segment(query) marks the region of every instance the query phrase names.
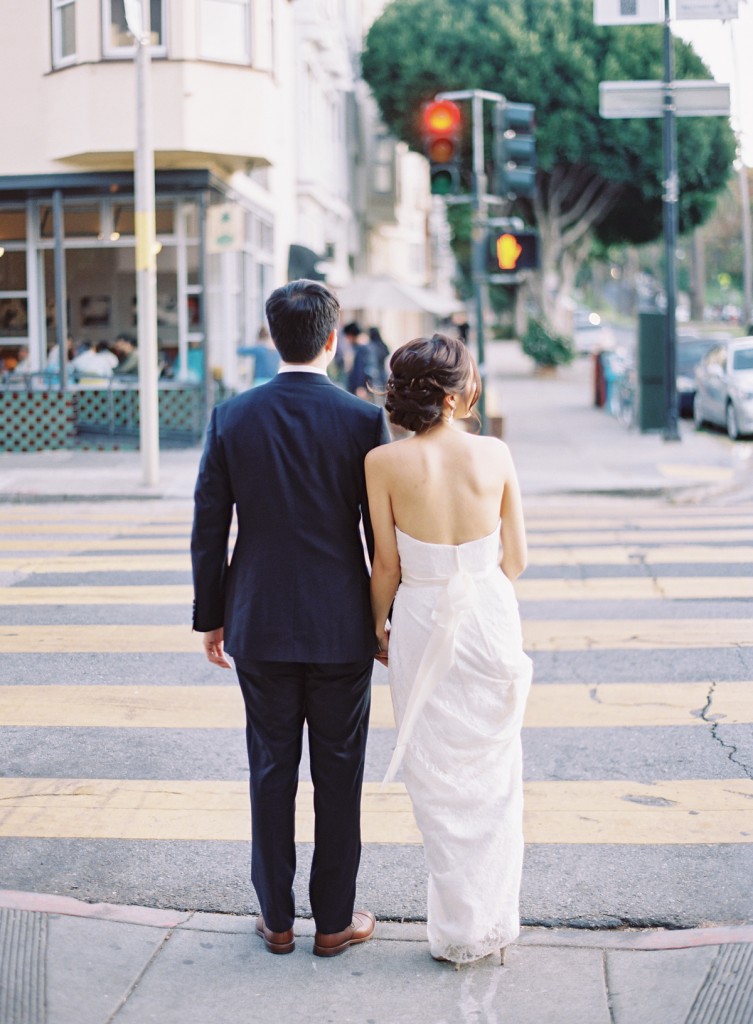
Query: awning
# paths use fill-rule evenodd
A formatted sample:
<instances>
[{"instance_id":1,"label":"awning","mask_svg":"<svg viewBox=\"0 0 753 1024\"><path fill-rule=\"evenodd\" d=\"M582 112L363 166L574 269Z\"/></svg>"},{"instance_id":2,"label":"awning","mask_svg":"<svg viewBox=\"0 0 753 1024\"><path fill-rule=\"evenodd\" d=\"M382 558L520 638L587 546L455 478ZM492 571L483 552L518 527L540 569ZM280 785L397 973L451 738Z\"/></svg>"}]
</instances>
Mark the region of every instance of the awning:
<instances>
[{"instance_id":1,"label":"awning","mask_svg":"<svg viewBox=\"0 0 753 1024\"><path fill-rule=\"evenodd\" d=\"M453 297L449 297L431 289L408 285L386 276L363 276L354 278L350 283L335 290L342 307L350 311L363 310L375 311L384 310L416 311L429 313L441 318L445 318L464 309L464 305Z\"/></svg>"}]
</instances>

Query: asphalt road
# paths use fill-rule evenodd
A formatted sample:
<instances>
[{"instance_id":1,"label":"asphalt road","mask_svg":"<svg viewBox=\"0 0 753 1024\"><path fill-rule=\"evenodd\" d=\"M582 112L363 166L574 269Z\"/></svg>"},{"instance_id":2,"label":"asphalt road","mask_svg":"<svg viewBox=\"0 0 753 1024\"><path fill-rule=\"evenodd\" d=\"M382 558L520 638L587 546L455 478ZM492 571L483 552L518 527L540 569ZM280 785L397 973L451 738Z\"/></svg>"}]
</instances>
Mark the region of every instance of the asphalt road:
<instances>
[{"instance_id":1,"label":"asphalt road","mask_svg":"<svg viewBox=\"0 0 753 1024\"><path fill-rule=\"evenodd\" d=\"M518 587L527 643L535 663L534 691L524 734L528 842L522 898L522 918L529 923L696 925L750 920L753 916L753 615L753 509L752 505L544 496L528 501L532 564ZM0 882L3 887L73 895L88 900L243 913L257 909L248 878L249 851L244 734L233 677L206 664L188 627L190 602L186 547L190 505L186 500L148 503L6 506L2 510L0 618ZM385 919L423 918L426 882L421 845L400 807L380 808L373 793L386 767L394 738L384 677L378 671L366 777L371 820L363 854L359 900ZM306 875L312 845L300 843L299 912L307 914ZM304 759L302 805L309 776Z\"/></svg>"}]
</instances>

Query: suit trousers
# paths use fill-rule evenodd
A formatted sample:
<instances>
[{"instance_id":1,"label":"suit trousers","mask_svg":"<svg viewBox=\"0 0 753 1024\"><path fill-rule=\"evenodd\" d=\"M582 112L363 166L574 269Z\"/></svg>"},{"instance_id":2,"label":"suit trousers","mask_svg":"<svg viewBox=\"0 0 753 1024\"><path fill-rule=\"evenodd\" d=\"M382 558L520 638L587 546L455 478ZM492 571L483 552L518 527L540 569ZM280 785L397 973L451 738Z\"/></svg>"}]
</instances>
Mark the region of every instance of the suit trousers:
<instances>
[{"instance_id":1,"label":"suit trousers","mask_svg":"<svg viewBox=\"0 0 753 1024\"><path fill-rule=\"evenodd\" d=\"M249 763L252 828L251 877L267 927L282 932L293 926L296 911L293 884L296 867L295 830L295 805L304 723L308 725L308 740L315 815L314 851L309 884L310 905L319 932L336 933L351 924L361 849L360 830L360 805L370 704L370 685L374 659L363 662L336 664L236 660L236 668L246 707L246 733Z\"/></svg>"}]
</instances>

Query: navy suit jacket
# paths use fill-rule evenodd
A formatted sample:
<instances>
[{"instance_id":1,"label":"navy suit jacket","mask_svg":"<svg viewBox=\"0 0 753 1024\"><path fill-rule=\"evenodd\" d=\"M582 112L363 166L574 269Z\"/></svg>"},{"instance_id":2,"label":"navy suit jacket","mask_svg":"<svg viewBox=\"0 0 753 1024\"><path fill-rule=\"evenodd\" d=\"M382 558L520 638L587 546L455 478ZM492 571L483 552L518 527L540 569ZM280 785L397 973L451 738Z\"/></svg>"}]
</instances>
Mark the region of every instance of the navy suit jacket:
<instances>
[{"instance_id":1,"label":"navy suit jacket","mask_svg":"<svg viewBox=\"0 0 753 1024\"><path fill-rule=\"evenodd\" d=\"M346 394L321 373L286 372L218 406L212 413L195 491L195 511L191 546L194 583L194 629L203 632L224 626L225 648L235 659L330 663L356 662L373 655L376 645L369 596L369 580L359 526L362 517L370 557L374 547L366 497L364 458L370 449L390 440L382 409ZM228 565L228 537L234 505L237 513L238 536Z\"/></svg>"}]
</instances>

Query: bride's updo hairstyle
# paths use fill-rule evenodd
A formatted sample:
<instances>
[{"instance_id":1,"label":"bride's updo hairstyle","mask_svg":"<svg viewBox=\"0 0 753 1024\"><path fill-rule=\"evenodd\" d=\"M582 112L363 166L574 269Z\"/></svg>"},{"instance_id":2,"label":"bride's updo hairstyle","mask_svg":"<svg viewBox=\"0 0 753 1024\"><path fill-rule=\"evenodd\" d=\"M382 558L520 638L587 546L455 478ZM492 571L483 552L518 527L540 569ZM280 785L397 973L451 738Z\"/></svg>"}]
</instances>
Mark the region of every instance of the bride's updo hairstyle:
<instances>
[{"instance_id":1,"label":"bride's updo hairstyle","mask_svg":"<svg viewBox=\"0 0 753 1024\"><path fill-rule=\"evenodd\" d=\"M422 433L439 423L443 414L444 396L463 393L471 380L474 388L468 408L475 406L481 392L481 381L475 361L461 340L435 333L431 338L419 338L405 344L395 351L390 360L390 374L386 387L385 407L393 424L416 433Z\"/></svg>"}]
</instances>

